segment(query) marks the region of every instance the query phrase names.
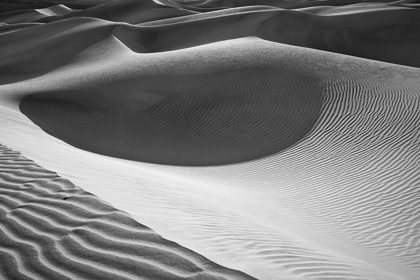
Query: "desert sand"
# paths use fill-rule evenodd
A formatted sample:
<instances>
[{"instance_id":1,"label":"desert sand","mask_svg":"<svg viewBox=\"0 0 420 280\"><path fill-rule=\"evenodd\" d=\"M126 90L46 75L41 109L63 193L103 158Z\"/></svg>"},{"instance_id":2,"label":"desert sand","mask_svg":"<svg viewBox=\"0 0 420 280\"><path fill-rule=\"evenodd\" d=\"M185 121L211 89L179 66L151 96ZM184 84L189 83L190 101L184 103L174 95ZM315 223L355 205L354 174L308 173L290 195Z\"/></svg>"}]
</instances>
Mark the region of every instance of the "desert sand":
<instances>
[{"instance_id":1,"label":"desert sand","mask_svg":"<svg viewBox=\"0 0 420 280\"><path fill-rule=\"evenodd\" d=\"M11 279L251 279L420 279L420 77L420 10L416 1L284 1L280 0L218 1L123 0L119 1L78 1L76 6L60 1L50 2L52 6L13 10L0 14L0 218L0 278Z\"/></svg>"},{"instance_id":2,"label":"desert sand","mask_svg":"<svg viewBox=\"0 0 420 280\"><path fill-rule=\"evenodd\" d=\"M142 277L149 279L252 279L244 274L226 269L215 264L195 253L161 237L148 228L138 223L125 213L116 209L93 195L75 186L69 181L60 177L54 172L49 171L4 146L0 146L1 186L1 232L2 246L0 251L2 262L0 271L3 279L135 279Z\"/></svg>"}]
</instances>

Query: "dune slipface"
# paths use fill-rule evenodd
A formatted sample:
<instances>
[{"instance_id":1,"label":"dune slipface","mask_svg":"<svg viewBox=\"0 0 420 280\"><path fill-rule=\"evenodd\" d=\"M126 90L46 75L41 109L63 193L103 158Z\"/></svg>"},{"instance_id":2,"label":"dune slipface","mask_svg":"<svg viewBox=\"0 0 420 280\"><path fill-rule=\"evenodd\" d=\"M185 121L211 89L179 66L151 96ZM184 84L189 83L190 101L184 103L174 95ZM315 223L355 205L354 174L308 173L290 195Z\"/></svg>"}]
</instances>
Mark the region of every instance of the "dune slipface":
<instances>
[{"instance_id":1,"label":"dune slipface","mask_svg":"<svg viewBox=\"0 0 420 280\"><path fill-rule=\"evenodd\" d=\"M56 174L41 167L5 146L0 145L0 220L0 254L1 258L0 273L2 279L187 279L254 279L242 273L222 267L175 243L164 239L150 229L136 222L127 214L114 208L107 203L74 185Z\"/></svg>"},{"instance_id":2,"label":"dune slipface","mask_svg":"<svg viewBox=\"0 0 420 280\"><path fill-rule=\"evenodd\" d=\"M138 74L95 87L81 88L71 91L41 92L25 97L20 104L20 110L47 132L75 146L96 152L123 158L155 163L179 165L211 165L232 163L255 159L280 151L296 143L308 133L317 120L322 104L322 98L316 77L295 71L287 61L269 61L259 54L264 48L252 50L241 48L229 48L226 54L225 45L216 45L192 50L153 55L151 61L137 54L130 54L131 59ZM156 73L151 77L143 77L144 69ZM172 72L169 76L165 73L169 67ZM250 62L249 55L256 59ZM191 65L187 70L184 65ZM281 65L281 70L274 67Z\"/></svg>"}]
</instances>

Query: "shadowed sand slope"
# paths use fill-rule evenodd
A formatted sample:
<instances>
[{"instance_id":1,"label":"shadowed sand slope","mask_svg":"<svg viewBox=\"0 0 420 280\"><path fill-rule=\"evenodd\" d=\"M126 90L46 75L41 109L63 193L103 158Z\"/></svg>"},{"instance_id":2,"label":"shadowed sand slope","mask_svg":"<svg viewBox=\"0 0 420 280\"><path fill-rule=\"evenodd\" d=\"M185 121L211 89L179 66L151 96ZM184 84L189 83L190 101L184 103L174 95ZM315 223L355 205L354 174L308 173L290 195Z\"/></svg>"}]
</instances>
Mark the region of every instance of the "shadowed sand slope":
<instances>
[{"instance_id":1,"label":"shadowed sand slope","mask_svg":"<svg viewBox=\"0 0 420 280\"><path fill-rule=\"evenodd\" d=\"M162 238L150 229L134 221L128 214L117 210L88 192L84 191L56 174L41 167L5 146L0 145L0 255L0 279L254 279L242 273L222 267L175 243Z\"/></svg>"},{"instance_id":2,"label":"shadowed sand slope","mask_svg":"<svg viewBox=\"0 0 420 280\"><path fill-rule=\"evenodd\" d=\"M137 69L133 76L123 69L124 76L120 79L94 87L79 87L74 90L62 90L51 92L41 92L25 97L20 104L20 110L47 132L75 146L96 152L123 158L156 163L182 165L209 165L233 163L254 159L280 151L294 144L307 134L315 123L322 107L322 98L317 79L307 69L299 67L295 68L291 61L282 56L275 60L264 57L259 52L272 50L257 47L253 51L238 46L225 53L227 45L217 44L206 47L144 57L130 52L114 39L112 44L120 51L113 49L121 62L129 57ZM152 71L153 77L140 75L145 71ZM98 71L108 71L99 66ZM169 67L172 74L166 75ZM188 70L184 65L191 65ZM201 63L195 64L198 59Z\"/></svg>"}]
</instances>

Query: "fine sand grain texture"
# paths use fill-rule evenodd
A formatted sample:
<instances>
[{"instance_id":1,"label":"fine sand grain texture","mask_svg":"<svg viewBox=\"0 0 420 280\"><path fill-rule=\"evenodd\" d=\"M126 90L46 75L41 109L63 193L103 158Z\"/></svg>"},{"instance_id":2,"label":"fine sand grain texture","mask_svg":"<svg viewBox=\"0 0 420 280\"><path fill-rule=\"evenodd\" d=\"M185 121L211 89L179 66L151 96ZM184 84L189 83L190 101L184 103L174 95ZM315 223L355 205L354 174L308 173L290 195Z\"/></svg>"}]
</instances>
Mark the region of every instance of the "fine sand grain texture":
<instances>
[{"instance_id":1,"label":"fine sand grain texture","mask_svg":"<svg viewBox=\"0 0 420 280\"><path fill-rule=\"evenodd\" d=\"M236 279L254 277L258 279L420 280L420 88L420 12L415 1L360 3L356 1L214 1L140 1L109 1L84 10L70 9L63 5L34 10L14 11L0 15L0 142L54 172L47 171L3 146L0 178L2 215L1 272L6 278L97 279L135 278L141 273L142 279L222 277Z\"/></svg>"},{"instance_id":2,"label":"fine sand grain texture","mask_svg":"<svg viewBox=\"0 0 420 280\"><path fill-rule=\"evenodd\" d=\"M240 272L224 268L173 242L164 239L150 229L133 220L128 214L118 210L91 194L81 189L55 173L47 170L4 146L0 144L0 218L1 222L0 229L0 275L1 279L254 279Z\"/></svg>"}]
</instances>

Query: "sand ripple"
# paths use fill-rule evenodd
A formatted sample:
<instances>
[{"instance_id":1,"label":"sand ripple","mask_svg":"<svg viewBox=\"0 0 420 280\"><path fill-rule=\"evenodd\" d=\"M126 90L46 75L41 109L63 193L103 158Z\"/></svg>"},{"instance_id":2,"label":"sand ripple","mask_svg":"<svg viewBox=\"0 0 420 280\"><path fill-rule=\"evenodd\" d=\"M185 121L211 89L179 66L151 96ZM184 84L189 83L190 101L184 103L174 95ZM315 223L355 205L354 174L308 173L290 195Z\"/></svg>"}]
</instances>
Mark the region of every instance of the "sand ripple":
<instances>
[{"instance_id":1,"label":"sand ripple","mask_svg":"<svg viewBox=\"0 0 420 280\"><path fill-rule=\"evenodd\" d=\"M2 279L181 279L252 279L242 273L224 268L177 244L164 239L148 228L136 222L127 214L117 210L91 194L82 190L53 172L46 170L4 146L0 146L0 186L0 254L2 258L0 273Z\"/></svg>"},{"instance_id":2,"label":"sand ripple","mask_svg":"<svg viewBox=\"0 0 420 280\"><path fill-rule=\"evenodd\" d=\"M84 10L62 5L0 13L0 140L70 178L81 187L111 202L154 229L160 235L64 179L1 145L0 162L0 279L173 279L248 278L245 274L219 266L199 255L262 279L406 279L420 279L420 129L420 12L417 0L391 2L327 1L237 0L158 1L138 0L117 1L84 0L95 6ZM161 235L197 252L193 252L165 239Z\"/></svg>"}]
</instances>

